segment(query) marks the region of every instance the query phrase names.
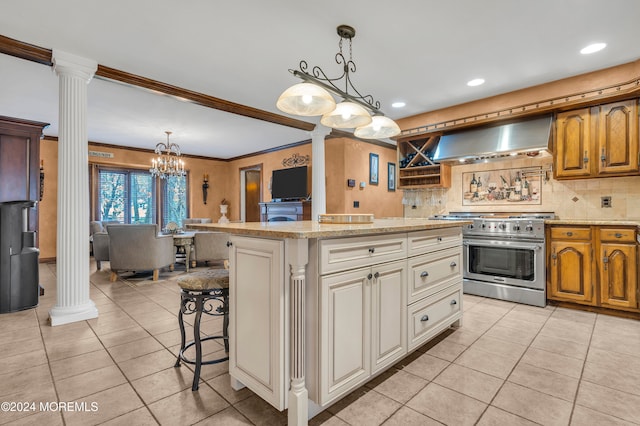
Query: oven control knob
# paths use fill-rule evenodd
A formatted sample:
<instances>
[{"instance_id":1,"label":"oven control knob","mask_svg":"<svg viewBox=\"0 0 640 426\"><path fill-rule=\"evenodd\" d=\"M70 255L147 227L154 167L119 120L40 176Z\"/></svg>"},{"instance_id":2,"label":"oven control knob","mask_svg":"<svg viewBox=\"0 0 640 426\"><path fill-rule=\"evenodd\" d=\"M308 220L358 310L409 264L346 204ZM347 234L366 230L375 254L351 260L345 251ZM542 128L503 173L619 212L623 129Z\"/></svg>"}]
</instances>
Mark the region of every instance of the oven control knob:
<instances>
[{"instance_id":1,"label":"oven control knob","mask_svg":"<svg viewBox=\"0 0 640 426\"><path fill-rule=\"evenodd\" d=\"M486 224L484 223L482 223L481 228L484 229L486 228Z\"/></svg>"},{"instance_id":2,"label":"oven control knob","mask_svg":"<svg viewBox=\"0 0 640 426\"><path fill-rule=\"evenodd\" d=\"M473 224L469 224L468 227L468 229L474 229L474 225Z\"/></svg>"},{"instance_id":3,"label":"oven control knob","mask_svg":"<svg viewBox=\"0 0 640 426\"><path fill-rule=\"evenodd\" d=\"M520 231L520 226L519 224L515 224L513 227L513 231Z\"/></svg>"},{"instance_id":4,"label":"oven control knob","mask_svg":"<svg viewBox=\"0 0 640 426\"><path fill-rule=\"evenodd\" d=\"M507 228L507 224L505 223L500 223L499 225L499 229L506 230Z\"/></svg>"},{"instance_id":5,"label":"oven control knob","mask_svg":"<svg viewBox=\"0 0 640 426\"><path fill-rule=\"evenodd\" d=\"M532 224L528 224L525 229L526 229L527 232L533 232L533 226Z\"/></svg>"}]
</instances>

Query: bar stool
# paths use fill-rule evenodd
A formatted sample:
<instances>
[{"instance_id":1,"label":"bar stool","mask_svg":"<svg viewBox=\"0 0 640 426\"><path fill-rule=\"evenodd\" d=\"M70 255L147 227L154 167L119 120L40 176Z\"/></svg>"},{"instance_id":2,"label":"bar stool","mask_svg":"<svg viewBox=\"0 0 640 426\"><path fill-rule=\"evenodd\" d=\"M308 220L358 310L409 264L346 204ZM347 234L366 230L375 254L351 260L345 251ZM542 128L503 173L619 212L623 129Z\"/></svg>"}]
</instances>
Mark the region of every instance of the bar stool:
<instances>
[{"instance_id":1,"label":"bar stool","mask_svg":"<svg viewBox=\"0 0 640 426\"><path fill-rule=\"evenodd\" d=\"M202 361L202 341L217 339L224 339L225 353L229 352L228 332L229 292L229 271L225 269L213 269L191 273L176 280L181 289L181 304L178 318L181 334L181 346L174 367L179 367L181 361L195 365L194 377L192 391L198 390L201 365L221 363L229 359L228 355L222 358L212 360ZM214 316L223 316L223 336L211 336L200 338L200 325L202 313ZM194 340L185 344L185 334L184 315L195 314L194 329ZM196 353L194 360L188 359L184 354L187 349L195 345Z\"/></svg>"}]
</instances>

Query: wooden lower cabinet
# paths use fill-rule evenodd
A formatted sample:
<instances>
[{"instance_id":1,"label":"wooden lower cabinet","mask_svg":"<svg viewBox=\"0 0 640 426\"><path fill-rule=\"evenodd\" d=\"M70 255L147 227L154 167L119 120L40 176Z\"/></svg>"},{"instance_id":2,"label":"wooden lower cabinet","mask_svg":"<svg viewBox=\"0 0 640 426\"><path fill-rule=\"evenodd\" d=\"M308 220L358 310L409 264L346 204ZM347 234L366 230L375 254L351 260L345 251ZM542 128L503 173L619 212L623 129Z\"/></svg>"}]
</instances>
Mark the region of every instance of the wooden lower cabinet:
<instances>
[{"instance_id":1,"label":"wooden lower cabinet","mask_svg":"<svg viewBox=\"0 0 640 426\"><path fill-rule=\"evenodd\" d=\"M601 306L612 308L634 309L638 309L637 254L637 248L635 244L600 243L600 252L599 275L601 279L600 284L600 302Z\"/></svg>"},{"instance_id":2,"label":"wooden lower cabinet","mask_svg":"<svg viewBox=\"0 0 640 426\"><path fill-rule=\"evenodd\" d=\"M635 227L582 226L578 227L552 226L549 233L547 291L548 299L636 312L640 311L638 303L638 253Z\"/></svg>"},{"instance_id":3,"label":"wooden lower cabinet","mask_svg":"<svg viewBox=\"0 0 640 426\"><path fill-rule=\"evenodd\" d=\"M548 297L557 300L564 300L593 305L595 301L593 295L593 288L594 282L593 277L592 246L591 242L577 241L551 241L551 259Z\"/></svg>"}]
</instances>

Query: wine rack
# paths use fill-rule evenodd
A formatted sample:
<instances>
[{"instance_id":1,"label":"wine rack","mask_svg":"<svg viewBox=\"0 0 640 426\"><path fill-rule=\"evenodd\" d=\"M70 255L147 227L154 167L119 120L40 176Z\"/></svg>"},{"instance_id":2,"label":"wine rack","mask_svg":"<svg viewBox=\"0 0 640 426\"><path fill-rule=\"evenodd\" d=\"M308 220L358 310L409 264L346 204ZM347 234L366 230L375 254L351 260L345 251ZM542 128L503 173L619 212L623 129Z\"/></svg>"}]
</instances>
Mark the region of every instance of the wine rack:
<instances>
[{"instance_id":1,"label":"wine rack","mask_svg":"<svg viewBox=\"0 0 640 426\"><path fill-rule=\"evenodd\" d=\"M398 140L397 144L399 172L398 173L398 189L426 188L449 188L451 183L450 177L451 173L450 165L446 164L440 164L433 161L433 156L441 135L424 135L419 137L414 137L410 139Z\"/></svg>"}]
</instances>

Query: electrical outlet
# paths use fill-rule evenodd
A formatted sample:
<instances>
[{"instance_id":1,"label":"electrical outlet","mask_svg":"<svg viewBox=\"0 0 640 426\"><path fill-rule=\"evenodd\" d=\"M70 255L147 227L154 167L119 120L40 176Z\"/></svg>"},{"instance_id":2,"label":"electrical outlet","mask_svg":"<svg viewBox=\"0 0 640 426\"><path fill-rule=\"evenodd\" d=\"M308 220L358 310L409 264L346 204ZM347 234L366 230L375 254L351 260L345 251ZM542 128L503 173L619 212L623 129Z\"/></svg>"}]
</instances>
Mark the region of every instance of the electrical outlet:
<instances>
[{"instance_id":1,"label":"electrical outlet","mask_svg":"<svg viewBox=\"0 0 640 426\"><path fill-rule=\"evenodd\" d=\"M610 196L602 196L601 199L601 207L604 208L611 208L612 206L612 197Z\"/></svg>"}]
</instances>

